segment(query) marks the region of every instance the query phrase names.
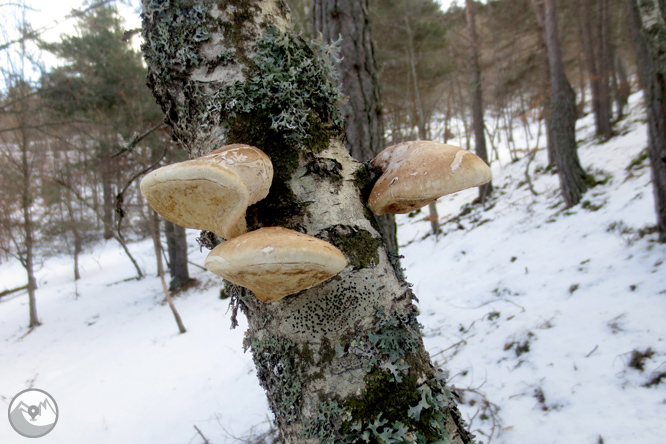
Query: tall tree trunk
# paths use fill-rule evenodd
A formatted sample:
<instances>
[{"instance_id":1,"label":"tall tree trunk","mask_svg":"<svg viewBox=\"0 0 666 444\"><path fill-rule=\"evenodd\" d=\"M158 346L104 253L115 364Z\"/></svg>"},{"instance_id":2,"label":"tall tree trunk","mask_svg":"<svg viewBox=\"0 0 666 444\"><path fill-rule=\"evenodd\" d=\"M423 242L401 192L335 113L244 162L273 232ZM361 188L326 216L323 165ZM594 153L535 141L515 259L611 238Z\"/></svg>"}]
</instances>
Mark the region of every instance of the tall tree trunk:
<instances>
[{"instance_id":1,"label":"tall tree trunk","mask_svg":"<svg viewBox=\"0 0 666 444\"><path fill-rule=\"evenodd\" d=\"M598 40L599 46L599 98L600 126L597 131L601 137L606 140L610 139L613 134L611 121L612 119L612 103L610 91L610 78L612 70L611 45L609 28L610 24L610 16L608 0L598 0L599 16L599 36Z\"/></svg>"},{"instance_id":2,"label":"tall tree trunk","mask_svg":"<svg viewBox=\"0 0 666 444\"><path fill-rule=\"evenodd\" d=\"M114 238L114 212L116 200L113 191L112 182L111 159L104 158L100 161L102 189L102 220L104 229L103 234L103 238L107 240Z\"/></svg>"},{"instance_id":3,"label":"tall tree trunk","mask_svg":"<svg viewBox=\"0 0 666 444\"><path fill-rule=\"evenodd\" d=\"M552 89L550 71L550 64L548 54L548 47L546 41L545 12L543 5L542 0L532 0L532 2L537 20L540 40L540 53L546 54L543 60L544 76L546 88L543 93L543 101L544 105L539 120L543 119L545 121L547 145L548 165L552 166L556 164L556 160L554 142L551 132L550 108Z\"/></svg>"},{"instance_id":4,"label":"tall tree trunk","mask_svg":"<svg viewBox=\"0 0 666 444\"><path fill-rule=\"evenodd\" d=\"M34 229L31 211L32 203L32 196L31 189L32 177L31 166L28 157L28 144L30 143L25 125L27 119L27 115L20 115L19 129L21 138L20 145L21 153L22 185L22 205L24 237L24 252L22 262L27 274L28 284L29 306L29 327L32 328L41 325L37 315L36 300L36 292L37 286L34 271Z\"/></svg>"},{"instance_id":5,"label":"tall tree trunk","mask_svg":"<svg viewBox=\"0 0 666 444\"><path fill-rule=\"evenodd\" d=\"M631 93L631 86L629 81L624 63L621 57L616 52L616 69L618 80L616 99L618 111L618 119L623 118L625 110L628 104L628 100Z\"/></svg>"},{"instance_id":6,"label":"tall tree trunk","mask_svg":"<svg viewBox=\"0 0 666 444\"><path fill-rule=\"evenodd\" d=\"M340 108L345 121L345 144L352 157L362 162L373 158L385 148L384 129L381 100L374 46L371 37L371 26L368 14L368 0L314 0L313 9L314 28L316 33L321 33L324 41L330 43L340 40L340 59L337 66L344 94L349 98Z\"/></svg>"},{"instance_id":7,"label":"tall tree trunk","mask_svg":"<svg viewBox=\"0 0 666 444\"><path fill-rule=\"evenodd\" d=\"M71 201L67 198L65 204L67 210L70 226L71 231L74 238L73 255L74 263L74 279L75 281L80 279L79 264L79 256L82 251L82 247L83 241L80 232L78 228L78 222L75 216Z\"/></svg>"},{"instance_id":8,"label":"tall tree trunk","mask_svg":"<svg viewBox=\"0 0 666 444\"><path fill-rule=\"evenodd\" d=\"M476 27L474 5L474 0L466 0L466 16L468 32L470 37L470 56L472 92L472 110L474 133L476 149L475 151L477 156L489 164L486 144L484 126L484 114L482 94L481 70L479 60L479 41ZM492 181L479 187L479 200L483 204L486 198L489 197L492 191Z\"/></svg>"},{"instance_id":9,"label":"tall tree trunk","mask_svg":"<svg viewBox=\"0 0 666 444\"><path fill-rule=\"evenodd\" d=\"M637 56L639 74L644 90L645 99L647 106L649 146L649 154L652 171L652 180L660 242L666 242L666 65L664 61L666 57L666 38L663 31L666 27L666 12L662 1L650 0L643 0L639 4L634 0L626 0L627 14Z\"/></svg>"},{"instance_id":10,"label":"tall tree trunk","mask_svg":"<svg viewBox=\"0 0 666 444\"><path fill-rule=\"evenodd\" d=\"M373 182L361 164L351 158L342 141L343 123L334 105L339 99L324 51L289 32L285 4L277 0L229 2L229 9L209 1L173 0L167 3L144 1L143 25L149 84L173 129L173 136L193 158L220 147L220 141L251 144L263 150L272 160L275 171L270 194L247 211L248 230L266 226L280 226L317 236L337 246L351 262L337 277L269 305L255 298L249 290L228 286L249 321L244 344L251 349L260 384L264 387L284 443L360 442L365 434L375 441L471 442L453 400L423 346L410 290L391 262L361 195Z\"/></svg>"},{"instance_id":11,"label":"tall tree trunk","mask_svg":"<svg viewBox=\"0 0 666 444\"><path fill-rule=\"evenodd\" d=\"M31 142L28 132L27 123L31 117L27 98L29 93L26 81L22 81L18 87L23 96L18 103L17 117L18 123L18 143L21 157L20 170L22 183L21 192L21 207L23 219L23 246L19 245L17 249L18 256L27 274L29 303L29 327L32 328L41 325L37 315L36 300L36 293L37 285L34 273L34 222L32 216L33 197L32 192L33 174L32 163L28 156Z\"/></svg>"},{"instance_id":12,"label":"tall tree trunk","mask_svg":"<svg viewBox=\"0 0 666 444\"><path fill-rule=\"evenodd\" d=\"M414 46L413 31L408 17L406 16L404 20L407 39L408 58L409 62L414 94L415 118L418 130L418 136L420 140L427 140L429 139L424 110L419 87L419 81L416 66L416 56ZM440 227L439 218L436 201L428 204L429 214L427 218L430 221L432 233L436 236L440 233Z\"/></svg>"},{"instance_id":13,"label":"tall tree trunk","mask_svg":"<svg viewBox=\"0 0 666 444\"><path fill-rule=\"evenodd\" d=\"M552 146L559 177L561 193L568 207L575 205L579 202L586 188L585 173L580 164L577 152L575 125L577 117L575 93L565 74L560 43L555 0L531 0L537 11L537 15L543 15L543 20L549 65L551 93L548 123L549 144Z\"/></svg>"},{"instance_id":14,"label":"tall tree trunk","mask_svg":"<svg viewBox=\"0 0 666 444\"><path fill-rule=\"evenodd\" d=\"M346 147L353 158L362 162L370 160L386 147L378 73L371 34L371 27L368 14L368 0L314 0L313 9L314 31L322 35L325 42L330 43L335 42L342 37L340 44L340 59L337 64L343 91L349 100L340 108L345 121ZM396 225L394 215L388 214L377 218L377 222L390 252L397 255L398 249Z\"/></svg>"},{"instance_id":15,"label":"tall tree trunk","mask_svg":"<svg viewBox=\"0 0 666 444\"><path fill-rule=\"evenodd\" d=\"M600 79L597 66L597 58L592 31L594 29L593 25L591 0L580 0L580 14L576 15L577 20L579 37L582 44L588 75L592 98L591 104L595 122L596 134L602 134L602 124L600 120L600 108L599 89Z\"/></svg>"},{"instance_id":16,"label":"tall tree trunk","mask_svg":"<svg viewBox=\"0 0 666 444\"><path fill-rule=\"evenodd\" d=\"M166 237L169 262L169 269L171 277L169 285L169 290L174 291L190 281L187 259L187 241L185 228L166 220L164 222L164 229Z\"/></svg>"}]
</instances>

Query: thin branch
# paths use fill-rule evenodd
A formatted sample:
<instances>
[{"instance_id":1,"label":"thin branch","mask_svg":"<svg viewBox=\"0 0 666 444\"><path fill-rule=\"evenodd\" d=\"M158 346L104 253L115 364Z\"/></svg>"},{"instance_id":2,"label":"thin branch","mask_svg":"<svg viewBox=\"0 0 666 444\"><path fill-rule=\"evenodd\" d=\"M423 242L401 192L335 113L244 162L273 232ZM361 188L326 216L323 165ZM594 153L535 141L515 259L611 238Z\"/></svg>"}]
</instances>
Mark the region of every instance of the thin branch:
<instances>
[{"instance_id":1,"label":"thin branch","mask_svg":"<svg viewBox=\"0 0 666 444\"><path fill-rule=\"evenodd\" d=\"M116 199L116 211L119 216L118 227L118 231L120 231L120 224L124 216L124 211L122 207L124 200L124 195L127 190L136 179L156 167L163 159L166 155L167 151L166 145L160 157L152 164L146 168L139 172L134 175L126 184L122 191L117 194Z\"/></svg>"},{"instance_id":2,"label":"thin branch","mask_svg":"<svg viewBox=\"0 0 666 444\"><path fill-rule=\"evenodd\" d=\"M134 149L138 143L151 134L155 131L164 127L168 124L163 121L149 129L141 135L133 134L129 140L123 143L124 146L117 152L112 155L111 158L115 158L125 153Z\"/></svg>"},{"instance_id":3,"label":"thin branch","mask_svg":"<svg viewBox=\"0 0 666 444\"><path fill-rule=\"evenodd\" d=\"M210 444L210 442L208 440L203 434L200 430L196 425L193 426L197 432L202 438L203 439L205 444Z\"/></svg>"}]
</instances>

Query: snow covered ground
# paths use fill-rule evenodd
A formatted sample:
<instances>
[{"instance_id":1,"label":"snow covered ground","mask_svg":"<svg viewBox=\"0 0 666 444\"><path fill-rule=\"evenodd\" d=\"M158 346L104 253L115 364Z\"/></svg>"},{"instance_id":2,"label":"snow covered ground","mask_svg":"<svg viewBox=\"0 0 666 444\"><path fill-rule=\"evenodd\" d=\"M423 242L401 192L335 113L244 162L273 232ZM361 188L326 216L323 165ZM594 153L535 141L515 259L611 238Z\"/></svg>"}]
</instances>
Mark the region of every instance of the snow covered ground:
<instances>
[{"instance_id":1,"label":"snow covered ground","mask_svg":"<svg viewBox=\"0 0 666 444\"><path fill-rule=\"evenodd\" d=\"M666 432L666 249L646 227L655 224L648 160L626 169L647 145L639 98L633 96L631 116L621 125L630 131L600 146L591 143L591 116L579 121L580 161L602 183L588 191L581 205L566 210L559 197L557 176L545 171L546 153L540 150L528 167L536 196L525 182L526 158L510 164L507 156L493 166L497 196L483 208L474 207L458 218L460 211L478 192L471 190L441 199L438 206L445 236L426 236L430 225L421 214L399 217L399 234L407 277L420 300L426 345L436 363L445 368L462 399L461 409L480 441L498 443L662 443ZM135 282L133 267L115 243L102 244L83 258L77 298L69 257L49 258L39 270L38 311L43 325L28 334L27 294L16 294L0 299L0 404L7 408L13 396L28 387L44 389L56 399L60 413L57 425L40 443L203 443L194 425L214 444L239 442L235 439L267 426L268 408L249 355L242 352L243 325L231 331L227 302L219 299L219 278L192 266L190 271L200 284L174 299L188 332L181 336L163 299L149 240L130 245L149 277ZM0 263L0 291L25 284L25 274L18 263ZM27 442L12 430L7 419L0 419L0 444ZM190 232L191 260L202 265L206 252L201 253Z\"/></svg>"}]
</instances>

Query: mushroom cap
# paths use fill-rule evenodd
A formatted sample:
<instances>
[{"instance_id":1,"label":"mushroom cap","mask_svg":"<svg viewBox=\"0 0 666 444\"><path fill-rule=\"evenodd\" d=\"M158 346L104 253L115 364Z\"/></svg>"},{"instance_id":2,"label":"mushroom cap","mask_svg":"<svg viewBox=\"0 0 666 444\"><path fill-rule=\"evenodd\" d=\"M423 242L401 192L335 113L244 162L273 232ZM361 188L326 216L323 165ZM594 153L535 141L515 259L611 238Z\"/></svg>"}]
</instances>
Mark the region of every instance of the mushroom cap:
<instances>
[{"instance_id":1,"label":"mushroom cap","mask_svg":"<svg viewBox=\"0 0 666 444\"><path fill-rule=\"evenodd\" d=\"M459 147L432 141L410 141L391 146L382 151L371 161L372 165L381 169L383 173L375 184L370 194L368 205L372 212L377 215L389 213L407 213L424 206L444 195L454 193L464 189L483 185L492 179L492 174L488 165L476 155Z\"/></svg>"},{"instance_id":2,"label":"mushroom cap","mask_svg":"<svg viewBox=\"0 0 666 444\"><path fill-rule=\"evenodd\" d=\"M237 174L248 190L249 200L249 204L251 205L263 199L268 195L273 176L273 167L270 158L262 151L255 147L242 144L232 144L219 149L215 150L200 158L215 161Z\"/></svg>"},{"instance_id":3,"label":"mushroom cap","mask_svg":"<svg viewBox=\"0 0 666 444\"><path fill-rule=\"evenodd\" d=\"M150 173L143 178L140 185L142 193L151 207L166 219L184 227L211 231L228 240L246 231L245 212L248 206L264 198L268 194L273 175L273 168L270 159L262 151L252 146L235 144L224 147L199 158L165 166Z\"/></svg>"},{"instance_id":4,"label":"mushroom cap","mask_svg":"<svg viewBox=\"0 0 666 444\"><path fill-rule=\"evenodd\" d=\"M275 302L287 296L312 287L336 275L347 266L347 260L340 250L326 241L288 229L279 227L266 227L244 234L216 246L209 254L205 261L206 268L233 283L249 289L260 299L265 302Z\"/></svg>"}]
</instances>

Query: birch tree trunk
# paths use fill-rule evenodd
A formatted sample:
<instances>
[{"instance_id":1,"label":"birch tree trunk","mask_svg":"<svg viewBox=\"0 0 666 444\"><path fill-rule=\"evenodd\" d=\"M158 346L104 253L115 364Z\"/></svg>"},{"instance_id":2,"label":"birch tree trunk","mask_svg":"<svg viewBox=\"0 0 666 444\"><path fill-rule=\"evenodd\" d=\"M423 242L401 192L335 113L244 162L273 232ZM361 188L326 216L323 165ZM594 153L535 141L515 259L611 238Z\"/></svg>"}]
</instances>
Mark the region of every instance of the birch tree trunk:
<instances>
[{"instance_id":1,"label":"birch tree trunk","mask_svg":"<svg viewBox=\"0 0 666 444\"><path fill-rule=\"evenodd\" d=\"M351 158L343 144L342 121L336 103L340 98L326 46L301 39L288 30L288 9L280 0L237 0L213 3L184 0L145 0L143 17L144 51L149 70L148 82L173 129L173 136L192 157L198 157L226 143L248 143L261 149L271 158L276 172L269 196L248 210L248 230L266 226L281 226L319 237L339 247L351 264L331 280L270 305L260 301L245 289L229 286L249 323L244 346L251 349L260 384L264 387L284 443L315 443L374 442L471 442L449 390L445 387L442 374L433 368L421 339L413 293L387 255L376 224L365 205L364 195L373 182L373 172Z\"/></svg>"}]
</instances>

